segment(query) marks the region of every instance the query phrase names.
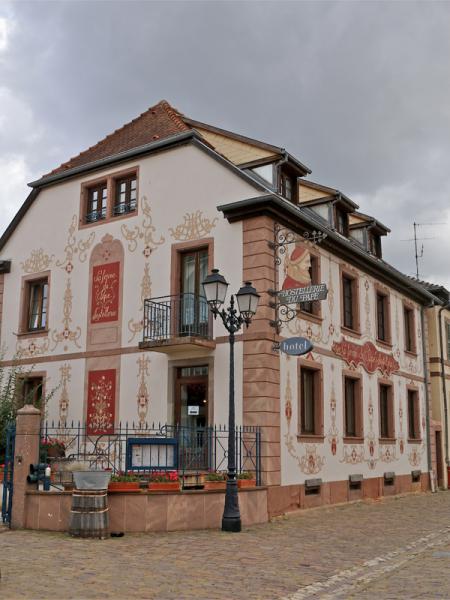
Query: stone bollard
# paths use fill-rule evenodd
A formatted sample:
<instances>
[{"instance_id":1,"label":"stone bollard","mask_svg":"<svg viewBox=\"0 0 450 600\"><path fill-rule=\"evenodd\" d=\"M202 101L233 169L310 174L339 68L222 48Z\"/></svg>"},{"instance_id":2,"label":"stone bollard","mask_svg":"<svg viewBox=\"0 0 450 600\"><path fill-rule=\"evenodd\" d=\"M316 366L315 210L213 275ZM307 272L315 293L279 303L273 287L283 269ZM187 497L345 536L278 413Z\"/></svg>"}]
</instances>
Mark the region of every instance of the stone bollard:
<instances>
[{"instance_id":1,"label":"stone bollard","mask_svg":"<svg viewBox=\"0 0 450 600\"><path fill-rule=\"evenodd\" d=\"M34 464L39 462L40 429L41 421L41 414L39 410L32 405L26 405L18 411L16 419L16 428L14 462L13 485L12 512L11 519L11 528L18 529L25 527L26 517L26 490L32 487L27 482L30 464Z\"/></svg>"}]
</instances>

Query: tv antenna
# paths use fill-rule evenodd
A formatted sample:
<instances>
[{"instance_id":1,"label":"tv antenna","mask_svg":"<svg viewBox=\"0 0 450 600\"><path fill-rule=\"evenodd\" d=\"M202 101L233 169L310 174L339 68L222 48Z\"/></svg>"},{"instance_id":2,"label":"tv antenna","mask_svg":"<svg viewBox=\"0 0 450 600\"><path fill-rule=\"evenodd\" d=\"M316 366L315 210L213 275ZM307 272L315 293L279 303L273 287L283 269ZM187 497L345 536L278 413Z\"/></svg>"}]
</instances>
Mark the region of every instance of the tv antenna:
<instances>
[{"instance_id":1,"label":"tv antenna","mask_svg":"<svg viewBox=\"0 0 450 600\"><path fill-rule=\"evenodd\" d=\"M416 278L419 279L419 259L423 257L424 247L422 243L419 252L418 243L420 241L434 239L434 237L427 237L417 238L417 231L418 227L427 226L433 226L446 225L447 223L440 222L436 223L419 223L413 222L413 238L400 241L414 241L415 256L416 272Z\"/></svg>"}]
</instances>

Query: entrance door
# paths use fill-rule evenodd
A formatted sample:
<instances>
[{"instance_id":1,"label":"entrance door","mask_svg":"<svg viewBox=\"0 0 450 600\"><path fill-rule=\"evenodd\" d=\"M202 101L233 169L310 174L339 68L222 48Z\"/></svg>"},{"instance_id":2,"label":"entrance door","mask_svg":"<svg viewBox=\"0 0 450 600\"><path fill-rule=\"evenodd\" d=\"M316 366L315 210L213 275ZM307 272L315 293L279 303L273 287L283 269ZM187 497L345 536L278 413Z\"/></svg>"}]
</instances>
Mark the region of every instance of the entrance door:
<instances>
[{"instance_id":1,"label":"entrance door","mask_svg":"<svg viewBox=\"0 0 450 600\"><path fill-rule=\"evenodd\" d=\"M208 309L204 295L202 283L208 274L208 249L203 249L181 254L181 259L180 304L180 335L199 336L207 336L208 330Z\"/></svg>"},{"instance_id":2,"label":"entrance door","mask_svg":"<svg viewBox=\"0 0 450 600\"><path fill-rule=\"evenodd\" d=\"M194 367L182 367L177 370L175 411L175 422L177 433L179 449L179 465L181 470L186 471L208 469L209 446L208 411L208 366L198 366Z\"/></svg>"},{"instance_id":3,"label":"entrance door","mask_svg":"<svg viewBox=\"0 0 450 600\"><path fill-rule=\"evenodd\" d=\"M182 427L199 428L206 427L208 423L208 366L197 366L193 367L182 367L177 370L175 409L175 424Z\"/></svg>"}]
</instances>

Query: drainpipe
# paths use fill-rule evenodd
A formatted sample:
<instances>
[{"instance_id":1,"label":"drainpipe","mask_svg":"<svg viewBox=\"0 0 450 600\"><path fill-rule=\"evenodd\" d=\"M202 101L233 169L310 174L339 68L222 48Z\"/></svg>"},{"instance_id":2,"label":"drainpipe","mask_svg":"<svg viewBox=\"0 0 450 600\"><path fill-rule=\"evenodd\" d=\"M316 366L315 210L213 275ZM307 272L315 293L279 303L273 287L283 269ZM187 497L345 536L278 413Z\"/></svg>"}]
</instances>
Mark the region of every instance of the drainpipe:
<instances>
[{"instance_id":1,"label":"drainpipe","mask_svg":"<svg viewBox=\"0 0 450 600\"><path fill-rule=\"evenodd\" d=\"M443 338L442 323L442 312L447 309L450 309L450 302L440 307L438 315L439 323L440 354L441 372L442 385L444 409L444 425L445 429L444 433L445 445L445 463L448 468L449 465L449 454L448 431L448 409L447 394L445 373L444 354Z\"/></svg>"},{"instance_id":2,"label":"drainpipe","mask_svg":"<svg viewBox=\"0 0 450 600\"><path fill-rule=\"evenodd\" d=\"M431 491L436 492L435 479L432 468L431 449L431 443L430 436L431 430L430 426L429 385L427 354L427 350L425 338L425 324L424 307L421 305L421 318L422 340L422 346L424 370L426 407L426 421L427 443L427 458L428 470L430 477ZM435 304L431 303L427 308L431 308Z\"/></svg>"}]
</instances>

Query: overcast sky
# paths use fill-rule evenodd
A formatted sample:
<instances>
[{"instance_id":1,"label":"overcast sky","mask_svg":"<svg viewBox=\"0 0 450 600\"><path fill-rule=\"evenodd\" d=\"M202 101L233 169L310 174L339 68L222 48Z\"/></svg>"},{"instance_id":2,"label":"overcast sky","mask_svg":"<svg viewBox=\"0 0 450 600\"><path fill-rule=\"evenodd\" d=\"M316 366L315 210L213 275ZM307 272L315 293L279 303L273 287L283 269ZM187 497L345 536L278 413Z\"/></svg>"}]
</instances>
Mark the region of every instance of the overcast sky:
<instances>
[{"instance_id":1,"label":"overcast sky","mask_svg":"<svg viewBox=\"0 0 450 600\"><path fill-rule=\"evenodd\" d=\"M339 189L359 204L362 211L374 215L393 230L384 244L385 259L408 274L415 274L413 243L401 241L412 237L412 222L448 224L420 227L421 237L426 237L420 271L423 278L450 286L450 2L105 2L0 2L0 227L2 232L28 193L27 183L94 143L163 98L190 117L285 147L313 170L311 179Z\"/></svg>"}]
</instances>

